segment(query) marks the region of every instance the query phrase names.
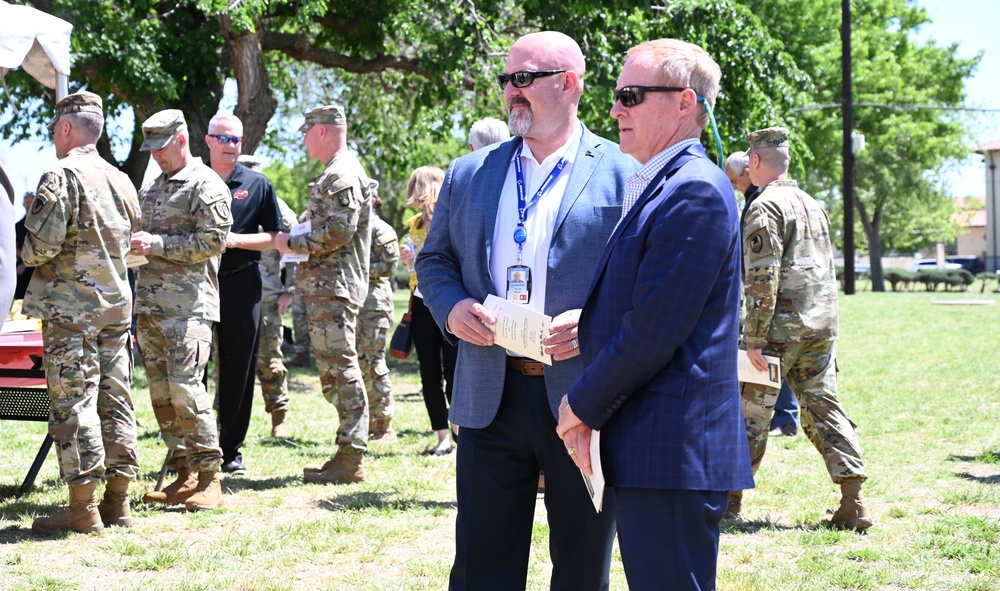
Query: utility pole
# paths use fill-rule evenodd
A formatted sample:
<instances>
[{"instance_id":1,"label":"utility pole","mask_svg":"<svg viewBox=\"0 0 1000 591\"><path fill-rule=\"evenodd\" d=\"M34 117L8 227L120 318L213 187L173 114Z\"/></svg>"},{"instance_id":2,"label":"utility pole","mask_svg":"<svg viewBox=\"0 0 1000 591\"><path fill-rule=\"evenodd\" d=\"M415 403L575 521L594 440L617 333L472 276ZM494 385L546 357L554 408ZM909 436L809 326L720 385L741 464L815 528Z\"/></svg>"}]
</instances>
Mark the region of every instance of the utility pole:
<instances>
[{"instance_id":1,"label":"utility pole","mask_svg":"<svg viewBox=\"0 0 1000 591\"><path fill-rule=\"evenodd\" d=\"M853 148L854 109L852 85L851 13L850 0L842 0L842 25L841 29L842 45L842 103L843 125L843 155L844 245L844 269L843 286L845 295L855 294L855 277L854 204L855 182L855 156Z\"/></svg>"}]
</instances>

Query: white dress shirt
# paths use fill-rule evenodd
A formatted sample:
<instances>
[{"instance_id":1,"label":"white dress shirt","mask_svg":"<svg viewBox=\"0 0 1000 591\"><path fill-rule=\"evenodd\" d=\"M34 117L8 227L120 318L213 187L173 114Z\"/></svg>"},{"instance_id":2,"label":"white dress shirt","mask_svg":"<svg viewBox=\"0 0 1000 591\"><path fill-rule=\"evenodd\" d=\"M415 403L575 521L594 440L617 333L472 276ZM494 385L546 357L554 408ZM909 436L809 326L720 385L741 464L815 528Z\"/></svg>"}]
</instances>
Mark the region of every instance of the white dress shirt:
<instances>
[{"instance_id":1,"label":"white dress shirt","mask_svg":"<svg viewBox=\"0 0 1000 591\"><path fill-rule=\"evenodd\" d=\"M545 294L548 256L555 221L571 174L582 136L582 126L577 124L574 132L567 142L539 163L527 145L522 142L521 159L525 181L525 201L530 203L538 189L562 158L566 157L567 163L559 176L543 196L527 210L525 225L527 239L523 246L521 265L529 267L531 275L531 290L530 299L526 307L544 314ZM507 293L507 268L517 264L518 246L512 238L518 222L517 180L514 160L517 156L516 150L511 160L500 197L490 259L490 271L498 296L505 298Z\"/></svg>"}]
</instances>

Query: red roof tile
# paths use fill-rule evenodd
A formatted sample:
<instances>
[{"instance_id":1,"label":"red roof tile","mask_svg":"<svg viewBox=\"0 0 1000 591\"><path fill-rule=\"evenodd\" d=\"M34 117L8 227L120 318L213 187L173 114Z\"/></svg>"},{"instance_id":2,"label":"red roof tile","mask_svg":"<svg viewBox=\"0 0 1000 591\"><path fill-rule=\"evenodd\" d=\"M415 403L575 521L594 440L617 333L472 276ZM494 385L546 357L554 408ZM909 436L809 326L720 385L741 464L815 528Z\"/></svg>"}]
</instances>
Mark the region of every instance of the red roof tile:
<instances>
[{"instance_id":1,"label":"red roof tile","mask_svg":"<svg viewBox=\"0 0 1000 591\"><path fill-rule=\"evenodd\" d=\"M991 142L972 148L972 151L977 152L981 152L1000 151L1000 138Z\"/></svg>"}]
</instances>

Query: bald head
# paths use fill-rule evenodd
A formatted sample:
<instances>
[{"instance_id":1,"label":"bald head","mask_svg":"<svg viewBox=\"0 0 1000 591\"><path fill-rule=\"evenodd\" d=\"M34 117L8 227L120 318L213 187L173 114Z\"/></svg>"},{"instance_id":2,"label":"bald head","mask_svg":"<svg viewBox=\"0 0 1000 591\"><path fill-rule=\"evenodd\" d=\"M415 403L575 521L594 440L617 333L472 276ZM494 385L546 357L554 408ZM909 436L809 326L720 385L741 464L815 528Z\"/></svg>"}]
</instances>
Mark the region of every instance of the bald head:
<instances>
[{"instance_id":1,"label":"bald head","mask_svg":"<svg viewBox=\"0 0 1000 591\"><path fill-rule=\"evenodd\" d=\"M525 35L515 42L509 53L508 63L523 62L532 66L536 70L565 70L574 72L578 80L575 95L577 100L582 96L583 88L583 79L586 69L584 56L581 49L575 40L565 34L554 31L544 31Z\"/></svg>"}]
</instances>

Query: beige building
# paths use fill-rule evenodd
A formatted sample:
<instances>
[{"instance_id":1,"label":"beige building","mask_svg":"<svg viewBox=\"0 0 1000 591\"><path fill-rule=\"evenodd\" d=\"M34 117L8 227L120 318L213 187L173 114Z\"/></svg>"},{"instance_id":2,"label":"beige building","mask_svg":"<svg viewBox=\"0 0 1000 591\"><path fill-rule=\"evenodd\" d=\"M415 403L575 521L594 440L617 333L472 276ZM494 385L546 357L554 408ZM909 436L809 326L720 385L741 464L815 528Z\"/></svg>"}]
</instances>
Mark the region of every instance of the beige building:
<instances>
[{"instance_id":1,"label":"beige building","mask_svg":"<svg viewBox=\"0 0 1000 591\"><path fill-rule=\"evenodd\" d=\"M1000 164L1000 139L977 147L972 150L984 154L985 172L986 203L984 232L985 234L985 249L986 269L991 271L1000 270L1000 194L1000 172L998 168Z\"/></svg>"},{"instance_id":2,"label":"beige building","mask_svg":"<svg viewBox=\"0 0 1000 591\"><path fill-rule=\"evenodd\" d=\"M959 228L955 246L955 254L975 256L985 262L987 253L986 231L987 227L987 210L985 206L985 200L981 198L958 198L955 205L960 211L953 216L953 220Z\"/></svg>"}]
</instances>

